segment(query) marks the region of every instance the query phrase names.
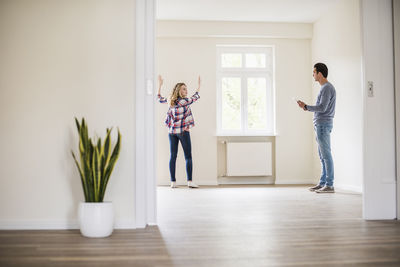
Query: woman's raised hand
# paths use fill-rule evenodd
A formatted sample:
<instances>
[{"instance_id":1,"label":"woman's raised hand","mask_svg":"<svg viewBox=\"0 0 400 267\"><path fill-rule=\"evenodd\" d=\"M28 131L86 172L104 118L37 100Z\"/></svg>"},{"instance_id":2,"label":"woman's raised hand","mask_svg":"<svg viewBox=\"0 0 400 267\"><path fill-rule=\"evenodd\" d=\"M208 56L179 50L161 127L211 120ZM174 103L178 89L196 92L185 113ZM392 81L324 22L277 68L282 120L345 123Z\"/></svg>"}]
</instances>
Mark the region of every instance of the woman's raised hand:
<instances>
[{"instance_id":1,"label":"woman's raised hand","mask_svg":"<svg viewBox=\"0 0 400 267\"><path fill-rule=\"evenodd\" d=\"M159 86L161 87L163 84L163 79L161 75L158 76Z\"/></svg>"},{"instance_id":2,"label":"woman's raised hand","mask_svg":"<svg viewBox=\"0 0 400 267\"><path fill-rule=\"evenodd\" d=\"M161 75L159 75L158 78L159 83L158 94L160 94L162 85L163 85L163 79Z\"/></svg>"},{"instance_id":3,"label":"woman's raised hand","mask_svg":"<svg viewBox=\"0 0 400 267\"><path fill-rule=\"evenodd\" d=\"M196 92L199 92L201 85L201 78L199 75L198 80L198 90L197 88Z\"/></svg>"}]
</instances>

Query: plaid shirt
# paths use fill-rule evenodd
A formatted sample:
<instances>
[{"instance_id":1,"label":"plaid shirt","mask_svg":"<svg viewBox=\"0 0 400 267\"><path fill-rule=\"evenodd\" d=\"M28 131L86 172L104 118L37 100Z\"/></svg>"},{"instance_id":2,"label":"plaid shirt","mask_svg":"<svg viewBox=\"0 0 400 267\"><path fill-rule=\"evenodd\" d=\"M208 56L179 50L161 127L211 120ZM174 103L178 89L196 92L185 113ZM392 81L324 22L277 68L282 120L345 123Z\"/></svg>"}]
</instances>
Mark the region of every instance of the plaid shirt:
<instances>
[{"instance_id":1,"label":"plaid shirt","mask_svg":"<svg viewBox=\"0 0 400 267\"><path fill-rule=\"evenodd\" d=\"M197 91L191 98L180 98L176 100L176 105L169 107L166 118L165 123L168 128L168 132L172 134L177 134L182 133L186 130L187 131L195 125L193 117L191 110L190 105L196 101L200 98L200 97ZM161 103L167 103L167 99L158 94L158 101Z\"/></svg>"}]
</instances>

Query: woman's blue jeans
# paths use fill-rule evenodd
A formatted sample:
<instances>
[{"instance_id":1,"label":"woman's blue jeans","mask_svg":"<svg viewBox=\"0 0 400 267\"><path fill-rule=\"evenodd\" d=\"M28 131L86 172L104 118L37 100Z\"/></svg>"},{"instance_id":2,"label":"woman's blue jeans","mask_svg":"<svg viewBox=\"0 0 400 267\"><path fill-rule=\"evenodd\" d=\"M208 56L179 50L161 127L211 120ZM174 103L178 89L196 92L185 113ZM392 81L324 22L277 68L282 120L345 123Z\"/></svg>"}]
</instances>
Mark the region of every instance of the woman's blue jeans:
<instances>
[{"instance_id":1,"label":"woman's blue jeans","mask_svg":"<svg viewBox=\"0 0 400 267\"><path fill-rule=\"evenodd\" d=\"M187 131L183 131L183 133L177 134L169 134L170 148L170 160L169 164L170 174L171 181L174 182L176 181L175 173L176 167L176 161L178 150L178 145L180 140L183 149L186 162L186 167L187 179L188 181L192 181L192 161L191 144L190 133Z\"/></svg>"},{"instance_id":2,"label":"woman's blue jeans","mask_svg":"<svg viewBox=\"0 0 400 267\"><path fill-rule=\"evenodd\" d=\"M324 124L318 124L314 126L316 134L316 139L318 146L318 150L321 163L321 175L319 185L324 186L333 186L334 176L334 166L331 152L331 148L330 135L333 127L333 123L326 123Z\"/></svg>"}]
</instances>

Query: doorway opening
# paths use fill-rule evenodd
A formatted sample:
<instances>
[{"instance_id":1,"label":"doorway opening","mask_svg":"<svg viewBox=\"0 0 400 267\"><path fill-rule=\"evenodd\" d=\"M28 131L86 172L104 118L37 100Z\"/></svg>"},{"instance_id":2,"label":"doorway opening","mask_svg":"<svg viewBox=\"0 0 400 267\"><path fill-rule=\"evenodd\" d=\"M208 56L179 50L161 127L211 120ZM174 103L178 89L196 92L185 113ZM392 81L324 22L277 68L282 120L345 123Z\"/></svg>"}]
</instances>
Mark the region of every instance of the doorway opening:
<instances>
[{"instance_id":1,"label":"doorway opening","mask_svg":"<svg viewBox=\"0 0 400 267\"><path fill-rule=\"evenodd\" d=\"M218 147L217 122L216 112L218 83L217 79L217 66L216 45L258 45L262 42L270 45L272 40L276 42L276 76L275 117L276 129L274 158L275 184L315 183L319 175L320 168L310 119L299 113L291 99L300 97L312 104L318 94L319 86L312 81L310 73L313 63L320 61L325 62L329 68L329 79L339 92L338 105L332 139L335 164L335 182L338 189L360 193L364 192L363 218L391 218L395 205L391 199L395 199L395 176L391 169L390 179L394 178L393 183L380 179L376 185L371 175L383 165L366 150L374 145L367 139L375 134L364 126L371 122L379 126L381 120L368 116L366 103L365 82L368 78L366 74L374 71L370 59L380 54L371 43L373 35L364 36L362 32L368 24L378 20L368 10L374 9L374 3L359 1L331 1L328 16L321 17L322 12L311 11L320 16L306 23L300 23L247 21L239 16L242 21L230 21L225 17L222 22L216 19L182 18L174 17L164 18L157 15L157 34L152 35L155 39L155 50L151 46L150 51L156 51L156 72L148 77L155 77L160 73L173 84L175 79L189 83L195 81L198 74L203 75L202 98L193 109L197 124L193 132L193 138L198 144L193 150L195 168L204 168L213 175L200 175L194 171L194 179L215 185L219 184L218 149L206 149L210 143ZM150 113L155 111L156 122L154 126L157 155L152 166L157 172L151 177L158 177L152 188L169 182L168 171L168 145L163 124L165 111L156 106ZM367 200L379 199L393 207L387 214L378 214L377 209L372 211L373 216L366 216ZM158 11L166 7L166 13L174 16L190 14L179 9L182 3L169 10L167 2L157 1ZM384 186L389 194L365 196L366 185L371 190L380 191ZM389 94L371 99L378 103L387 103L386 99L393 88L386 85L385 89ZM183 159L178 159L179 168L182 172L177 179L185 182ZM384 2L380 13L392 12L390 0ZM194 15L200 15L204 4L200 7L193 9L193 2L186 1L191 7ZM389 72L393 70L388 58L381 62ZM393 154L385 146L377 149L386 156ZM152 107L154 99L152 88L148 86L147 90ZM390 51L388 46L391 42L385 42L380 45L382 51ZM377 34L387 28L386 20L380 24ZM305 94L298 84L307 84L310 89ZM224 14L234 15L235 7L230 7L230 12ZM158 152L160 144L164 145L164 152ZM203 164L209 158L213 159L210 164ZM309 137L300 138L298 132ZM155 198L151 197L155 211ZM218 9L214 6L206 10ZM302 151L300 155L292 151ZM295 170L297 175L290 175ZM295 10L303 10L303 6ZM309 149L310 153L303 152Z\"/></svg>"},{"instance_id":2,"label":"doorway opening","mask_svg":"<svg viewBox=\"0 0 400 267\"><path fill-rule=\"evenodd\" d=\"M341 3L334 1L323 4L312 11L302 3L300 8L293 8L299 16L285 12L285 17L277 17L278 12L255 5L251 8L244 2L245 8L237 7L238 3L232 4L230 12L226 12L226 8L206 2L196 8L192 1L182 1L173 8L165 1L158 1L156 28L156 74L164 77L163 95L167 97L176 83L185 81L191 94L197 86L197 75L202 77L201 99L191 106L196 125L191 131L193 162L193 179L201 186L214 186L226 184L240 184L245 187L251 184L289 184L300 185L317 183L320 173L320 165L315 142L311 116L300 111L292 99L302 99L308 103L313 103L319 90L319 85L314 82L311 76L313 63L324 60L330 71L329 79L340 91L340 95L346 94L347 88L357 88L357 93L352 92L349 96L357 107L356 117L349 119L345 115L348 111L347 103L340 103L341 110L337 112L332 140L335 157L337 190L362 193L362 80L353 80L350 85L347 78L349 72L361 78L361 35L359 6L355 3ZM221 114L226 113L230 123L248 126L249 116L243 112L249 102L249 78L262 77L262 74L244 74L239 71L254 54L243 52L237 61L236 59L242 47L258 49L273 47L273 60L271 65L271 104L264 104L269 107L274 106L271 113L273 124L272 131L260 133L220 134ZM227 175L229 166L234 165L228 158L228 143L267 143L271 143L271 174L262 176L245 174L238 177ZM169 144L167 130L164 125L167 108L160 105L155 106L157 151L156 168L157 186L166 186L170 185L169 164ZM177 185L186 186L186 178L184 153L180 146L176 166ZM326 32L326 25L335 20L334 16L340 16L347 31L339 25L329 25L337 36L337 41L330 44L324 40L333 33ZM352 62L352 69L343 68L343 63L336 56L341 53ZM351 140L344 138L340 132L350 126L355 134ZM348 171L349 163L340 155L349 154L357 161ZM225 55L225 64L232 64L232 68L221 74L221 61ZM249 10L248 17L234 15L236 10ZM325 10L334 10L331 18L321 17ZM220 47L230 48L232 52L220 53ZM259 10L270 10L268 14L260 15ZM343 35L349 38L346 42L339 42ZM257 61L264 67L263 57ZM350 143L353 148L349 153L347 148ZM235 104L240 107L236 110L231 107ZM203 9L213 11L202 13ZM221 101L224 97L229 99L225 102ZM251 69L256 72L261 71L256 68ZM300 155L292 151L302 151ZM255 107L262 109L262 105Z\"/></svg>"}]
</instances>

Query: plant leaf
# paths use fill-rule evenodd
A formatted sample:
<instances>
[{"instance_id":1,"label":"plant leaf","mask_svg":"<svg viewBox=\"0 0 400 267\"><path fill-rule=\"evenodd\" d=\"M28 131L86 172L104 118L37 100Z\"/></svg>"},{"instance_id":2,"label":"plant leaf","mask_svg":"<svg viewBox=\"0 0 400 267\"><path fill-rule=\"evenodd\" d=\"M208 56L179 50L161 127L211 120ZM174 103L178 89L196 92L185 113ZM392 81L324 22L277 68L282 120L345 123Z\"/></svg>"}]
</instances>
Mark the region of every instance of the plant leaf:
<instances>
[{"instance_id":1,"label":"plant leaf","mask_svg":"<svg viewBox=\"0 0 400 267\"><path fill-rule=\"evenodd\" d=\"M73 157L79 172L81 179L81 181L84 193L85 198L85 202L87 200L88 196L86 183L86 179L85 178L82 170L72 150L71 152Z\"/></svg>"},{"instance_id":2,"label":"plant leaf","mask_svg":"<svg viewBox=\"0 0 400 267\"><path fill-rule=\"evenodd\" d=\"M101 176L100 167L99 152L96 146L94 149L94 152L92 164L93 179L94 189L94 194L95 202L99 202Z\"/></svg>"},{"instance_id":3,"label":"plant leaf","mask_svg":"<svg viewBox=\"0 0 400 267\"><path fill-rule=\"evenodd\" d=\"M118 130L118 139L116 145L115 145L110 159L109 164L107 164L105 171L103 182L101 195L102 199L104 197L106 188L111 174L113 170L117 160L119 156L121 141L121 135L119 129Z\"/></svg>"}]
</instances>

